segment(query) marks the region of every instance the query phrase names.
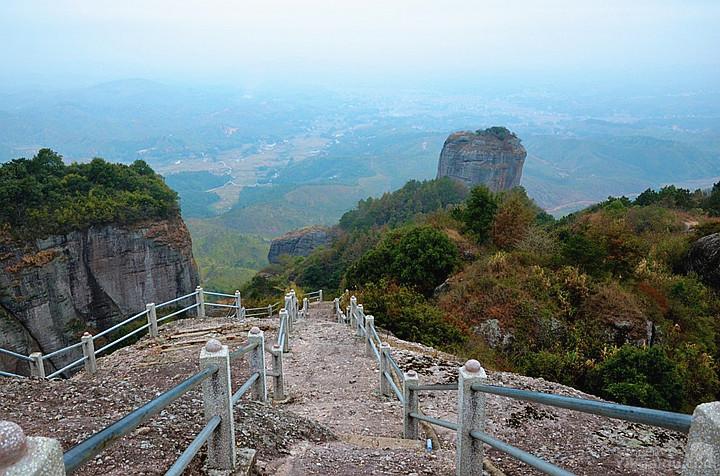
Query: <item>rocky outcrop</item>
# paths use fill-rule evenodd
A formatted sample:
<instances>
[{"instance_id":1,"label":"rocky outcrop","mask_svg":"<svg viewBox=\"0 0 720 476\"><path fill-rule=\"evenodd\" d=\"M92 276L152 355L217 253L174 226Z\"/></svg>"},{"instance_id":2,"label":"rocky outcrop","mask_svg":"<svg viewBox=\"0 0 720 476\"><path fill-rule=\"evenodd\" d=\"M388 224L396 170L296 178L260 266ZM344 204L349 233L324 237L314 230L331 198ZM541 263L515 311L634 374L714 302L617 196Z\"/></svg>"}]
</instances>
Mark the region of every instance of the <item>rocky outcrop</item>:
<instances>
[{"instance_id":1,"label":"rocky outcrop","mask_svg":"<svg viewBox=\"0 0 720 476\"><path fill-rule=\"evenodd\" d=\"M715 233L701 238L693 244L688 254L687 265L688 270L697 274L706 282L717 289L720 289L720 233Z\"/></svg>"},{"instance_id":2,"label":"rocky outcrop","mask_svg":"<svg viewBox=\"0 0 720 476\"><path fill-rule=\"evenodd\" d=\"M492 127L482 131L464 131L451 134L446 140L440 155L437 178L447 176L460 181L470 188L479 185L484 185L494 192L510 189L519 185L522 174L522 169L527 153L519 138L507 129L502 127Z\"/></svg>"},{"instance_id":3,"label":"rocky outcrop","mask_svg":"<svg viewBox=\"0 0 720 476\"><path fill-rule=\"evenodd\" d=\"M136 225L126 228L110 225L50 237L21 245L9 242L0 244L0 347L26 354L37 350L48 353L77 341L84 331L96 332L109 327L132 314L144 310L147 303L165 301L190 292L197 286L199 278L192 254L190 234L181 219L177 217L166 221ZM27 373L27 365L10 358L0 357L0 367L14 372ZM51 359L51 367L59 367L77 357L77 352Z\"/></svg>"},{"instance_id":4,"label":"rocky outcrop","mask_svg":"<svg viewBox=\"0 0 720 476\"><path fill-rule=\"evenodd\" d=\"M313 226L289 232L282 236L272 240L267 260L271 263L278 263L280 256L284 255L297 256L308 256L312 251L321 246L330 244L332 240L332 235L329 229L317 226Z\"/></svg>"}]
</instances>

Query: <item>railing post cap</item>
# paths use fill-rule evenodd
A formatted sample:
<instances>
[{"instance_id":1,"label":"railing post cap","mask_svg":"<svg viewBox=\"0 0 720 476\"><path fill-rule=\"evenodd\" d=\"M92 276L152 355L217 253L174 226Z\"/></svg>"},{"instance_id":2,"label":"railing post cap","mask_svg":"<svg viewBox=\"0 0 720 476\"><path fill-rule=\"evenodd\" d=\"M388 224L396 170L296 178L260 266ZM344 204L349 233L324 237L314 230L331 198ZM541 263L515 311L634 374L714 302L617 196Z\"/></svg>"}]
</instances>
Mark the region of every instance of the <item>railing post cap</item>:
<instances>
[{"instance_id":1,"label":"railing post cap","mask_svg":"<svg viewBox=\"0 0 720 476\"><path fill-rule=\"evenodd\" d=\"M470 359L465 363L464 368L467 372L473 373L477 373L481 371L482 367L478 360L472 359Z\"/></svg>"},{"instance_id":2,"label":"railing post cap","mask_svg":"<svg viewBox=\"0 0 720 476\"><path fill-rule=\"evenodd\" d=\"M92 337L92 335L88 332L87 331L83 333L82 338L87 338L85 339Z\"/></svg>"},{"instance_id":3,"label":"railing post cap","mask_svg":"<svg viewBox=\"0 0 720 476\"><path fill-rule=\"evenodd\" d=\"M272 350L274 351L278 351L282 348L281 347L278 343L272 345Z\"/></svg>"},{"instance_id":4,"label":"railing post cap","mask_svg":"<svg viewBox=\"0 0 720 476\"><path fill-rule=\"evenodd\" d=\"M410 370L406 372L405 375L410 378L415 378L418 376L417 372L413 370Z\"/></svg>"},{"instance_id":5,"label":"railing post cap","mask_svg":"<svg viewBox=\"0 0 720 476\"><path fill-rule=\"evenodd\" d=\"M146 306L146 308L150 308L155 306L155 303L153 302L149 303L147 303Z\"/></svg>"},{"instance_id":6,"label":"railing post cap","mask_svg":"<svg viewBox=\"0 0 720 476\"><path fill-rule=\"evenodd\" d=\"M253 335L257 335L260 334L261 331L260 331L259 327L255 326L250 329L249 333Z\"/></svg>"},{"instance_id":7,"label":"railing post cap","mask_svg":"<svg viewBox=\"0 0 720 476\"><path fill-rule=\"evenodd\" d=\"M363 304L358 304L357 307L361 309L364 309Z\"/></svg>"},{"instance_id":8,"label":"railing post cap","mask_svg":"<svg viewBox=\"0 0 720 476\"><path fill-rule=\"evenodd\" d=\"M27 439L21 427L16 423L9 421L0 421L0 469L12 465L23 457L27 449Z\"/></svg>"},{"instance_id":9,"label":"railing post cap","mask_svg":"<svg viewBox=\"0 0 720 476\"><path fill-rule=\"evenodd\" d=\"M221 351L223 347L221 343L216 339L209 339L205 346L205 350L208 352L213 353Z\"/></svg>"},{"instance_id":10,"label":"railing post cap","mask_svg":"<svg viewBox=\"0 0 720 476\"><path fill-rule=\"evenodd\" d=\"M386 348L390 348L390 344L387 342L384 341L380 343L380 346Z\"/></svg>"},{"instance_id":11,"label":"railing post cap","mask_svg":"<svg viewBox=\"0 0 720 476\"><path fill-rule=\"evenodd\" d=\"M202 288L199 284L196 288L196 290L201 290Z\"/></svg>"},{"instance_id":12,"label":"railing post cap","mask_svg":"<svg viewBox=\"0 0 720 476\"><path fill-rule=\"evenodd\" d=\"M240 294L240 292L241 291L237 290L236 289L235 294Z\"/></svg>"}]
</instances>

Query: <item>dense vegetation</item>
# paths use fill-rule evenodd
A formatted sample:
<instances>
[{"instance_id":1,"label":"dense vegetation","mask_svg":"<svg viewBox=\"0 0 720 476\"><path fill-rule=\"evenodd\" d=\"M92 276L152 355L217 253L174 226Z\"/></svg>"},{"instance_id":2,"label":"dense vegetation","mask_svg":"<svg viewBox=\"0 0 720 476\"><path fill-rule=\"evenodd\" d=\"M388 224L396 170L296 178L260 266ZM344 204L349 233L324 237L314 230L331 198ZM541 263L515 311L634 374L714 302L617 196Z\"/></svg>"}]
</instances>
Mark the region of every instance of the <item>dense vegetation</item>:
<instances>
[{"instance_id":1,"label":"dense vegetation","mask_svg":"<svg viewBox=\"0 0 720 476\"><path fill-rule=\"evenodd\" d=\"M114 164L97 158L88 163L65 165L61 156L49 149L42 149L31 159L16 159L0 166L0 227L16 238L45 236L50 234L65 233L95 225L110 223L128 224L142 220L156 218L165 218L178 213L177 196L144 161L135 161L132 165Z\"/></svg>"},{"instance_id":2,"label":"dense vegetation","mask_svg":"<svg viewBox=\"0 0 720 476\"><path fill-rule=\"evenodd\" d=\"M350 231L364 229L386 225L397 226L408 222L419 214L431 212L461 202L467 194L467 189L462 185L447 177L438 179L420 182L416 181L410 181L402 188L394 192L385 194L378 199L370 198L359 202L357 208L346 213L341 217L339 224L342 229Z\"/></svg>"},{"instance_id":3,"label":"dense vegetation","mask_svg":"<svg viewBox=\"0 0 720 476\"><path fill-rule=\"evenodd\" d=\"M634 200L623 197L610 199L557 221L538 208L521 187L497 195L480 186L467 194L460 192L450 201L437 200L434 194L451 183L434 181L424 183L410 182L405 188L376 200L363 201L340 221L345 233L330 247L272 269L265 275L256 277L249 289L262 296L261 288L280 290L290 281L302 287L341 291L350 286L381 327L403 338L441 347L462 355L478 357L490 368L503 368L564 383L621 403L688 411L699 402L717 399L720 393L717 360L720 356L720 300L715 290L684 270L688 248L699 236L719 230L720 184L708 191L691 191L671 186L644 192Z\"/></svg>"}]
</instances>

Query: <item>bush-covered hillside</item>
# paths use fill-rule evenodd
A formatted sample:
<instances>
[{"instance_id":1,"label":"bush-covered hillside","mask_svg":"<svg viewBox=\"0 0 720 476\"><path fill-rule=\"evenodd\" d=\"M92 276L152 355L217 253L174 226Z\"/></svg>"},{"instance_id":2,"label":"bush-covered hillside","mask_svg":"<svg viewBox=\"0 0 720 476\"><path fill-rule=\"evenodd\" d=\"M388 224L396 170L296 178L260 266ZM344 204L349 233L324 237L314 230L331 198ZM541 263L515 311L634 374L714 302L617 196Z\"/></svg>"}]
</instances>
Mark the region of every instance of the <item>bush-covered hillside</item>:
<instances>
[{"instance_id":1,"label":"bush-covered hillside","mask_svg":"<svg viewBox=\"0 0 720 476\"><path fill-rule=\"evenodd\" d=\"M132 165L114 164L97 158L88 163L64 165L61 156L49 149L42 149L31 159L17 159L0 165L0 227L16 238L35 237L68 232L99 224L114 223L127 224L146 219L165 218L179 213L177 195L144 161L135 161Z\"/></svg>"},{"instance_id":2,"label":"bush-covered hillside","mask_svg":"<svg viewBox=\"0 0 720 476\"><path fill-rule=\"evenodd\" d=\"M409 183L404 189L376 200L363 201L340 222L346 232L330 247L274 268L255 278L248 290L282 289L289 281L307 289L323 288L338 295L348 286L376 319L376 323L403 338L415 340L479 359L491 368L501 368L558 381L622 403L688 411L698 403L720 397L717 361L720 356L720 301L717 292L685 269L690 245L702 235L720 230L720 184L709 191L690 191L674 187L646 191L635 199L613 198L557 221L545 213L520 188L494 195L482 186L444 203L432 195L450 184L433 181L422 184ZM436 204L417 209L416 203Z\"/></svg>"}]
</instances>

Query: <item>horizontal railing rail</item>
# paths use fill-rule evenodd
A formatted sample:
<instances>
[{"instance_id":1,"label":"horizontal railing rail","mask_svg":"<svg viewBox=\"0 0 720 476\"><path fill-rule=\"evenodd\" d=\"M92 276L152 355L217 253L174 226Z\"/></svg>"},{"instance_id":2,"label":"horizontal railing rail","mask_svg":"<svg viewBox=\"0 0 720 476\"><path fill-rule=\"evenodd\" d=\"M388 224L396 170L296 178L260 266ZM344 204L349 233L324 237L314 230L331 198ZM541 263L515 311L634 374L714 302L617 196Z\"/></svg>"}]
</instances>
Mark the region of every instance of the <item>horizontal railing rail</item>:
<instances>
[{"instance_id":1,"label":"horizontal railing rail","mask_svg":"<svg viewBox=\"0 0 720 476\"><path fill-rule=\"evenodd\" d=\"M692 421L691 415L606 402L517 389L483 384L473 384L472 390L551 406L643 424L660 427L688 434Z\"/></svg>"},{"instance_id":2,"label":"horizontal railing rail","mask_svg":"<svg viewBox=\"0 0 720 476\"><path fill-rule=\"evenodd\" d=\"M171 318L188 311L192 309L194 309L198 307L197 303L191 305L163 316L158 318L157 321L159 323Z\"/></svg>"},{"instance_id":3,"label":"horizontal railing rail","mask_svg":"<svg viewBox=\"0 0 720 476\"><path fill-rule=\"evenodd\" d=\"M438 426L457 431L458 427L458 424L445 420L435 418L420 414L416 412L410 412L410 416L419 420Z\"/></svg>"},{"instance_id":4,"label":"horizontal railing rail","mask_svg":"<svg viewBox=\"0 0 720 476\"><path fill-rule=\"evenodd\" d=\"M23 355L7 349L1 348L0 349L0 353L17 358L18 359L23 360L28 362L32 362L32 359L28 356Z\"/></svg>"},{"instance_id":5,"label":"horizontal railing rail","mask_svg":"<svg viewBox=\"0 0 720 476\"><path fill-rule=\"evenodd\" d=\"M477 439L500 451L505 453L520 461L521 461L547 474L554 476L574 476L574 474L563 469L538 457L506 443L480 431L473 430L469 433L472 438Z\"/></svg>"},{"instance_id":6,"label":"horizontal railing rail","mask_svg":"<svg viewBox=\"0 0 720 476\"><path fill-rule=\"evenodd\" d=\"M53 378L57 376L70 369L80 365L81 364L86 360L86 356L84 356L80 358L63 367L48 375L47 374L47 378Z\"/></svg>"},{"instance_id":7,"label":"horizontal railing rail","mask_svg":"<svg viewBox=\"0 0 720 476\"><path fill-rule=\"evenodd\" d=\"M161 411L171 403L179 398L219 370L218 365L212 365L205 368L124 417L88 438L64 453L63 459L66 472L70 473L102 451L113 442L132 431L145 421Z\"/></svg>"},{"instance_id":8,"label":"horizontal railing rail","mask_svg":"<svg viewBox=\"0 0 720 476\"><path fill-rule=\"evenodd\" d=\"M254 372L248 379L232 396L232 404L235 405L238 403L241 398L253 384L257 381L260 376L260 372Z\"/></svg>"},{"instance_id":9,"label":"horizontal railing rail","mask_svg":"<svg viewBox=\"0 0 720 476\"><path fill-rule=\"evenodd\" d=\"M24 378L21 375L10 372L2 371L0 369L0 376L7 377L15 377Z\"/></svg>"},{"instance_id":10,"label":"horizontal railing rail","mask_svg":"<svg viewBox=\"0 0 720 476\"><path fill-rule=\"evenodd\" d=\"M156 305L156 308L161 308L171 304L173 304L182 300L197 296L197 291L194 291L194 292L181 296L165 302Z\"/></svg>"},{"instance_id":11,"label":"horizontal railing rail","mask_svg":"<svg viewBox=\"0 0 720 476\"><path fill-rule=\"evenodd\" d=\"M230 358L231 360L250 352L254 349L259 345L257 342L252 342L230 353Z\"/></svg>"},{"instance_id":12,"label":"horizontal railing rail","mask_svg":"<svg viewBox=\"0 0 720 476\"><path fill-rule=\"evenodd\" d=\"M202 447L207 441L215 430L220 424L222 420L221 417L216 415L209 420L203 429L199 432L191 443L175 462L168 470L165 474L165 476L181 476Z\"/></svg>"}]
</instances>

